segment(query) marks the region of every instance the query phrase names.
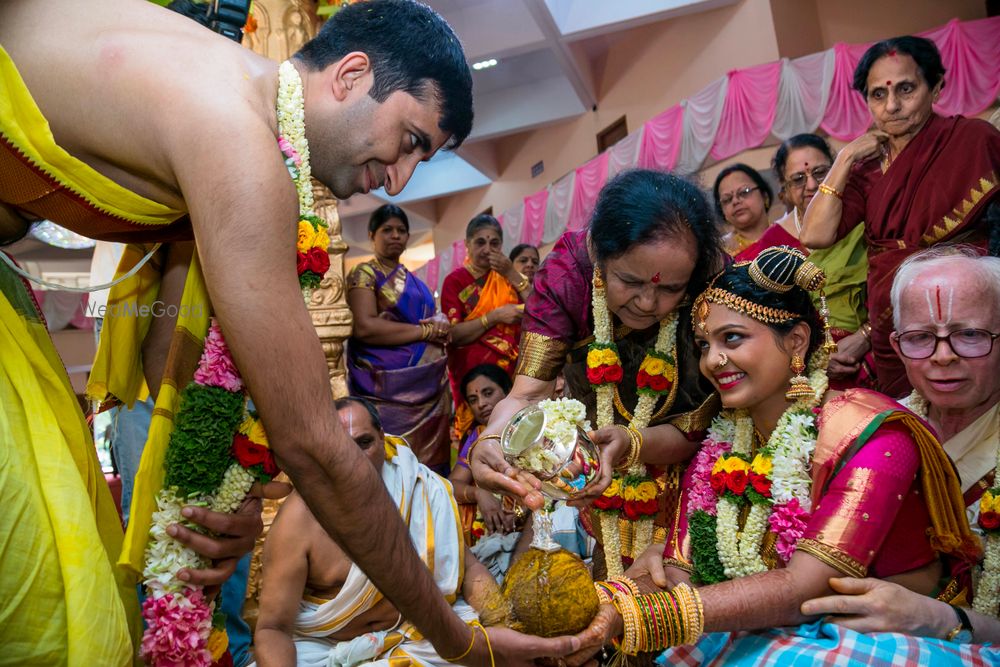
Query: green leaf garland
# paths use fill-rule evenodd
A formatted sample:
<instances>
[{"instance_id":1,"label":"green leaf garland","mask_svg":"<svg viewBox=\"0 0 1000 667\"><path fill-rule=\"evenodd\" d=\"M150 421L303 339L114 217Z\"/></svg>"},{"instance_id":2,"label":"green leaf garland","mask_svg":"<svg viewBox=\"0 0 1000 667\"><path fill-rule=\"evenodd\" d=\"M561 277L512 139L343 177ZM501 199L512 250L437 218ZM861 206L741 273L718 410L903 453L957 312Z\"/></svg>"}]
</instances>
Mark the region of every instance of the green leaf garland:
<instances>
[{"instance_id":1,"label":"green leaf garland","mask_svg":"<svg viewBox=\"0 0 1000 667\"><path fill-rule=\"evenodd\" d=\"M233 393L221 388L202 385L192 382L182 392L175 428L171 436L165 459L166 478L165 485L178 487L180 495L189 495L195 493L210 494L218 488L231 461L230 450L234 433L243 415L244 399L242 393Z\"/></svg>"}]
</instances>

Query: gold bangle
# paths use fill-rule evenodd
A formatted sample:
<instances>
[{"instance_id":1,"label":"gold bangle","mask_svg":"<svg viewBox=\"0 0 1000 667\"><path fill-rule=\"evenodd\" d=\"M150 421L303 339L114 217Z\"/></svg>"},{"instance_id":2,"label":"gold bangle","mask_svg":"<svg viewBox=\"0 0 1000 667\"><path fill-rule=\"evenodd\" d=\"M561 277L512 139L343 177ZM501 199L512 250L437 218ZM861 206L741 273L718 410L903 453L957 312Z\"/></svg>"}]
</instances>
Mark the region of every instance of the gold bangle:
<instances>
[{"instance_id":1,"label":"gold bangle","mask_svg":"<svg viewBox=\"0 0 1000 667\"><path fill-rule=\"evenodd\" d=\"M825 183L821 183L818 188L819 192L824 194L831 195L839 199L842 198L842 193L837 190L831 186Z\"/></svg>"},{"instance_id":2,"label":"gold bangle","mask_svg":"<svg viewBox=\"0 0 1000 667\"><path fill-rule=\"evenodd\" d=\"M476 627L472 623L466 624L471 628L472 632L472 638L469 645L465 651L457 657L453 658L445 658L442 656L444 660L450 663L455 663L461 660L467 656L471 651L474 645L476 637Z\"/></svg>"},{"instance_id":3,"label":"gold bangle","mask_svg":"<svg viewBox=\"0 0 1000 667\"><path fill-rule=\"evenodd\" d=\"M860 326L859 330L864 338L870 341L871 339L871 334L872 328L870 322L865 322Z\"/></svg>"},{"instance_id":4,"label":"gold bangle","mask_svg":"<svg viewBox=\"0 0 1000 667\"><path fill-rule=\"evenodd\" d=\"M525 291L529 285L529 279L525 276L522 275L520 280L514 288L519 292Z\"/></svg>"},{"instance_id":5,"label":"gold bangle","mask_svg":"<svg viewBox=\"0 0 1000 667\"><path fill-rule=\"evenodd\" d=\"M641 455L641 451L644 445L644 438L641 431L630 426L630 430L636 439L633 458L629 462L630 467L636 466L640 463Z\"/></svg>"},{"instance_id":6,"label":"gold bangle","mask_svg":"<svg viewBox=\"0 0 1000 667\"><path fill-rule=\"evenodd\" d=\"M613 576L608 578L608 581L618 582L622 584L630 591L633 596L639 596L641 593L635 581L623 575Z\"/></svg>"},{"instance_id":7,"label":"gold bangle","mask_svg":"<svg viewBox=\"0 0 1000 667\"><path fill-rule=\"evenodd\" d=\"M490 326L488 319L486 315L484 315L479 318L479 320L481 324L484 328L485 330L489 330Z\"/></svg>"},{"instance_id":8,"label":"gold bangle","mask_svg":"<svg viewBox=\"0 0 1000 667\"><path fill-rule=\"evenodd\" d=\"M623 463L616 467L615 470L622 471L626 471L638 464L643 443L643 436L638 430L631 427L618 424L617 426L622 429L628 434L630 441L630 450Z\"/></svg>"},{"instance_id":9,"label":"gold bangle","mask_svg":"<svg viewBox=\"0 0 1000 667\"><path fill-rule=\"evenodd\" d=\"M599 600L599 604L608 604L612 603L613 598L609 591L598 582L594 582L595 589Z\"/></svg>"},{"instance_id":10,"label":"gold bangle","mask_svg":"<svg viewBox=\"0 0 1000 667\"><path fill-rule=\"evenodd\" d=\"M471 463L473 452L480 442L484 440L491 440L495 439L499 442L501 439L500 435L495 434L480 435L471 445L466 455L466 459L469 464L471 470Z\"/></svg>"}]
</instances>

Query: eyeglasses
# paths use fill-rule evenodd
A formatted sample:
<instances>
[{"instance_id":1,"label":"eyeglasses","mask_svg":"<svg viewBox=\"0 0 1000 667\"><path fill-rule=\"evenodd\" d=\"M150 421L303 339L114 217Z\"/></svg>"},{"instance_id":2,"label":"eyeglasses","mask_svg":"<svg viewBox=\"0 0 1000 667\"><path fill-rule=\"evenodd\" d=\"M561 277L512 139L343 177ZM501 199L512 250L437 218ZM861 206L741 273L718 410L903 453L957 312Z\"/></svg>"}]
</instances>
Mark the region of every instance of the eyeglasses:
<instances>
[{"instance_id":1,"label":"eyeglasses","mask_svg":"<svg viewBox=\"0 0 1000 667\"><path fill-rule=\"evenodd\" d=\"M916 360L927 359L934 354L940 341L946 341L952 350L957 356L968 359L985 357L991 353L996 339L1000 337L1000 333L994 333L980 329L964 329L951 332L946 336L938 336L931 332L918 330L905 332L901 334L893 333L893 338L897 341L900 353L906 358Z\"/></svg>"},{"instance_id":2,"label":"eyeglasses","mask_svg":"<svg viewBox=\"0 0 1000 667\"><path fill-rule=\"evenodd\" d=\"M799 189L804 188L810 174L816 183L821 183L831 170L831 165L818 165L812 169L794 173L787 178L785 185L792 188Z\"/></svg>"},{"instance_id":3,"label":"eyeglasses","mask_svg":"<svg viewBox=\"0 0 1000 667\"><path fill-rule=\"evenodd\" d=\"M722 196L719 201L722 207L728 207L734 200L742 201L749 197L754 191L759 190L759 187L755 186L747 186L737 190L733 193Z\"/></svg>"}]
</instances>

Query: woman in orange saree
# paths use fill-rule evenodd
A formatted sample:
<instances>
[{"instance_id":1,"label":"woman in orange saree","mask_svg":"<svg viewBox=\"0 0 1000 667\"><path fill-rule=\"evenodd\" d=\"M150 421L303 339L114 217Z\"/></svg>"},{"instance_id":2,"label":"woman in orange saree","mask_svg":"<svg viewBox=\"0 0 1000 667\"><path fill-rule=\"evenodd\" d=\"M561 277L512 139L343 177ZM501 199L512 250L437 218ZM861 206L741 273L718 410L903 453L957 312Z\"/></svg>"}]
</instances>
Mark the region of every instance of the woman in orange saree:
<instances>
[{"instance_id":1,"label":"woman in orange saree","mask_svg":"<svg viewBox=\"0 0 1000 667\"><path fill-rule=\"evenodd\" d=\"M466 235L467 258L464 265L450 273L444 280L441 297L442 310L452 324L451 343L448 348L448 366L456 413L455 429L458 436L465 433L472 424L472 415L460 391L459 383L472 368L484 364L495 364L512 376L517 358L524 298L532 291L530 281L515 270L509 258L502 252L503 232L499 222L492 215L482 214L472 219L467 226Z\"/></svg>"}]
</instances>

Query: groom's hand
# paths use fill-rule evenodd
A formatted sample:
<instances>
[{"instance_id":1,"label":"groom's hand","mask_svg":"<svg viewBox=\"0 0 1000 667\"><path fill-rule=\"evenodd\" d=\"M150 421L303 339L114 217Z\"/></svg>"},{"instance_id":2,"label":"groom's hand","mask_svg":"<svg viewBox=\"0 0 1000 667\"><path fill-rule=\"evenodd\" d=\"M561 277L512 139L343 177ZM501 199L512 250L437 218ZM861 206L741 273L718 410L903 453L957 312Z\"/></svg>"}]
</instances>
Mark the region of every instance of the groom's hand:
<instances>
[{"instance_id":1,"label":"groom's hand","mask_svg":"<svg viewBox=\"0 0 1000 667\"><path fill-rule=\"evenodd\" d=\"M198 570L183 568L177 574L182 581L208 587L221 585L232 575L239 560L253 549L256 540L263 530L261 498L276 499L286 496L291 490L291 485L281 482L271 482L265 485L254 484L247 498L238 510L232 514L215 512L203 507L189 506L182 509L182 516L209 532L205 534L178 524L172 524L167 530L172 537L213 562L211 567Z\"/></svg>"}]
</instances>

